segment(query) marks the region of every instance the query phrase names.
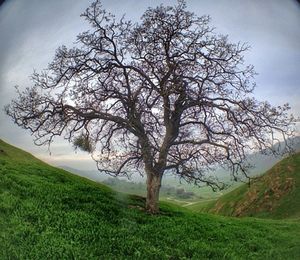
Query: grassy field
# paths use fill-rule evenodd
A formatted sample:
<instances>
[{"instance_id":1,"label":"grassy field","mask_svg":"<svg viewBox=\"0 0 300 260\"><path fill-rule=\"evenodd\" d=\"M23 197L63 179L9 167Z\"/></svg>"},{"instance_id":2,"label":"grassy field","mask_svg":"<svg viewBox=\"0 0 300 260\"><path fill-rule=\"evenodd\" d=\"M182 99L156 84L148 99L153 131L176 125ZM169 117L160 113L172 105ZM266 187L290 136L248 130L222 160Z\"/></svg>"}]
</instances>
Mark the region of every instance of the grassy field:
<instances>
[{"instance_id":1,"label":"grassy field","mask_svg":"<svg viewBox=\"0 0 300 260\"><path fill-rule=\"evenodd\" d=\"M29 154L0 141L0 259L182 259L300 259L300 223L296 221L287 221L265 220L246 218L241 219L194 213L178 206L166 203L161 203L161 214L153 216L146 214L143 209L144 203L144 198L115 192L105 186L71 174L65 171L50 166L38 160Z\"/></svg>"},{"instance_id":2,"label":"grassy field","mask_svg":"<svg viewBox=\"0 0 300 260\"><path fill-rule=\"evenodd\" d=\"M191 209L200 212L208 212L215 213L227 216L253 216L262 218L283 219L289 218L296 219L300 219L300 152L290 157L284 159L278 163L263 175L259 178L252 181L250 186L244 184L215 200L204 202L198 202L188 207Z\"/></svg>"}]
</instances>

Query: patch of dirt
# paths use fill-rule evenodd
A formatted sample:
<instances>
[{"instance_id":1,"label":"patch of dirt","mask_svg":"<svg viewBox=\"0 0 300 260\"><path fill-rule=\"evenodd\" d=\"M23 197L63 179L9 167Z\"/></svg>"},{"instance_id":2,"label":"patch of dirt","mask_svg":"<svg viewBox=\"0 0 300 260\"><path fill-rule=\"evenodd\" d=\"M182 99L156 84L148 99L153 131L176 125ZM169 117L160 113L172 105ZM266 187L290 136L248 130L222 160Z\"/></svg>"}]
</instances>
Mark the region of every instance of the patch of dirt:
<instances>
[{"instance_id":1,"label":"patch of dirt","mask_svg":"<svg viewBox=\"0 0 300 260\"><path fill-rule=\"evenodd\" d=\"M255 204L258 199L258 192L256 188L254 188L252 189L246 193L246 198L240 203L238 203L238 205L236 209L234 211L233 215L236 216L242 216L252 204Z\"/></svg>"},{"instance_id":2,"label":"patch of dirt","mask_svg":"<svg viewBox=\"0 0 300 260\"><path fill-rule=\"evenodd\" d=\"M238 203L238 205L234 211L234 216L240 216L249 215L249 213L256 213L264 211L272 212L278 205L281 198L283 197L291 191L295 185L295 179L287 176L287 173L282 174L282 172L276 166L275 173L266 175L261 182L254 184L247 193L244 199ZM289 172L293 171L293 166L287 166ZM265 186L267 188L264 192Z\"/></svg>"},{"instance_id":3,"label":"patch of dirt","mask_svg":"<svg viewBox=\"0 0 300 260\"><path fill-rule=\"evenodd\" d=\"M287 168L289 172L294 172L294 167L290 165L288 165Z\"/></svg>"},{"instance_id":4,"label":"patch of dirt","mask_svg":"<svg viewBox=\"0 0 300 260\"><path fill-rule=\"evenodd\" d=\"M220 212L224 205L222 202L218 201L215 205L210 211L213 213L217 213L218 214Z\"/></svg>"}]
</instances>

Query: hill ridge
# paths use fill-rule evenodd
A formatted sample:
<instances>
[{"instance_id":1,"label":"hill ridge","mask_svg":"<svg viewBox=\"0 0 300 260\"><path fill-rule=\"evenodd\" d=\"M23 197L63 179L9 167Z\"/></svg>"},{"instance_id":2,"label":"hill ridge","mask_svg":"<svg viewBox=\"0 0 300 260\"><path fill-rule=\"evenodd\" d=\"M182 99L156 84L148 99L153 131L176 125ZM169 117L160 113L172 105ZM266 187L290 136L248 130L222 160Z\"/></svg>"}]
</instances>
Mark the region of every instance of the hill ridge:
<instances>
[{"instance_id":1,"label":"hill ridge","mask_svg":"<svg viewBox=\"0 0 300 260\"><path fill-rule=\"evenodd\" d=\"M199 211L222 215L239 217L244 216L253 216L257 217L281 219L286 218L300 218L300 153L298 152L280 161L262 175L252 180L250 186L244 184L231 191L212 202L202 206L199 203L198 208ZM194 205L194 209L198 209Z\"/></svg>"}]
</instances>

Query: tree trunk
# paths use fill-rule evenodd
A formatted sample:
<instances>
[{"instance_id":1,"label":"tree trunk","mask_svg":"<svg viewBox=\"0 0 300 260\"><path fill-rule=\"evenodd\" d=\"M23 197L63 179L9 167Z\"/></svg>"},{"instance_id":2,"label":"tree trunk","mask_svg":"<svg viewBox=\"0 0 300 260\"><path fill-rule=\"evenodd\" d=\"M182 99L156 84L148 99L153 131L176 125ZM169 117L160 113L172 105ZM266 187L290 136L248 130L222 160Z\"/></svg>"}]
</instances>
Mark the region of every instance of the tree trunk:
<instances>
[{"instance_id":1,"label":"tree trunk","mask_svg":"<svg viewBox=\"0 0 300 260\"><path fill-rule=\"evenodd\" d=\"M147 188L146 207L146 211L151 214L155 214L159 212L159 193L161 185L162 175L163 174L155 173L148 173L147 176Z\"/></svg>"}]
</instances>

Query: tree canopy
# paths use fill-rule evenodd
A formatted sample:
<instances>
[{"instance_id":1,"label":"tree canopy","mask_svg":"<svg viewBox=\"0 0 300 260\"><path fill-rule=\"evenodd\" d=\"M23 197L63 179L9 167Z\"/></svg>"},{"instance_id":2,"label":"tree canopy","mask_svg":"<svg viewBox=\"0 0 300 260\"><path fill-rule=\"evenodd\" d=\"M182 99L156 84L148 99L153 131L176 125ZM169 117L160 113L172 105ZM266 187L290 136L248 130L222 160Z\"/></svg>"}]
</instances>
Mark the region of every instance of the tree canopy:
<instances>
[{"instance_id":1,"label":"tree canopy","mask_svg":"<svg viewBox=\"0 0 300 260\"><path fill-rule=\"evenodd\" d=\"M148 8L142 16L139 23L133 23L124 18L118 19L104 9L99 1L95 1L82 15L90 25L90 30L78 35L76 45L70 49L64 46L57 49L55 57L46 70L32 75L33 86L23 91L6 108L7 114L12 117L16 124L34 133L36 144L50 144L56 136L62 136L76 145L91 153L97 163L98 169L112 175L127 175L134 169L147 176L148 191L146 208L150 212L157 213L159 190L162 176L166 172L170 172L190 182L197 184L204 183L218 188L218 182L206 177L206 172L218 165L227 168L234 176L241 172L247 174L246 154L254 150L275 152L272 145L280 140L285 140L292 135L291 125L293 118L288 115L289 106L274 107L267 102L260 102L253 97L255 71L252 65L247 65L244 61L244 53L250 48L246 44L230 42L227 36L217 34L211 26L209 16L199 16L187 10L185 1L180 1L174 6L161 5L155 8Z\"/></svg>"}]
</instances>

